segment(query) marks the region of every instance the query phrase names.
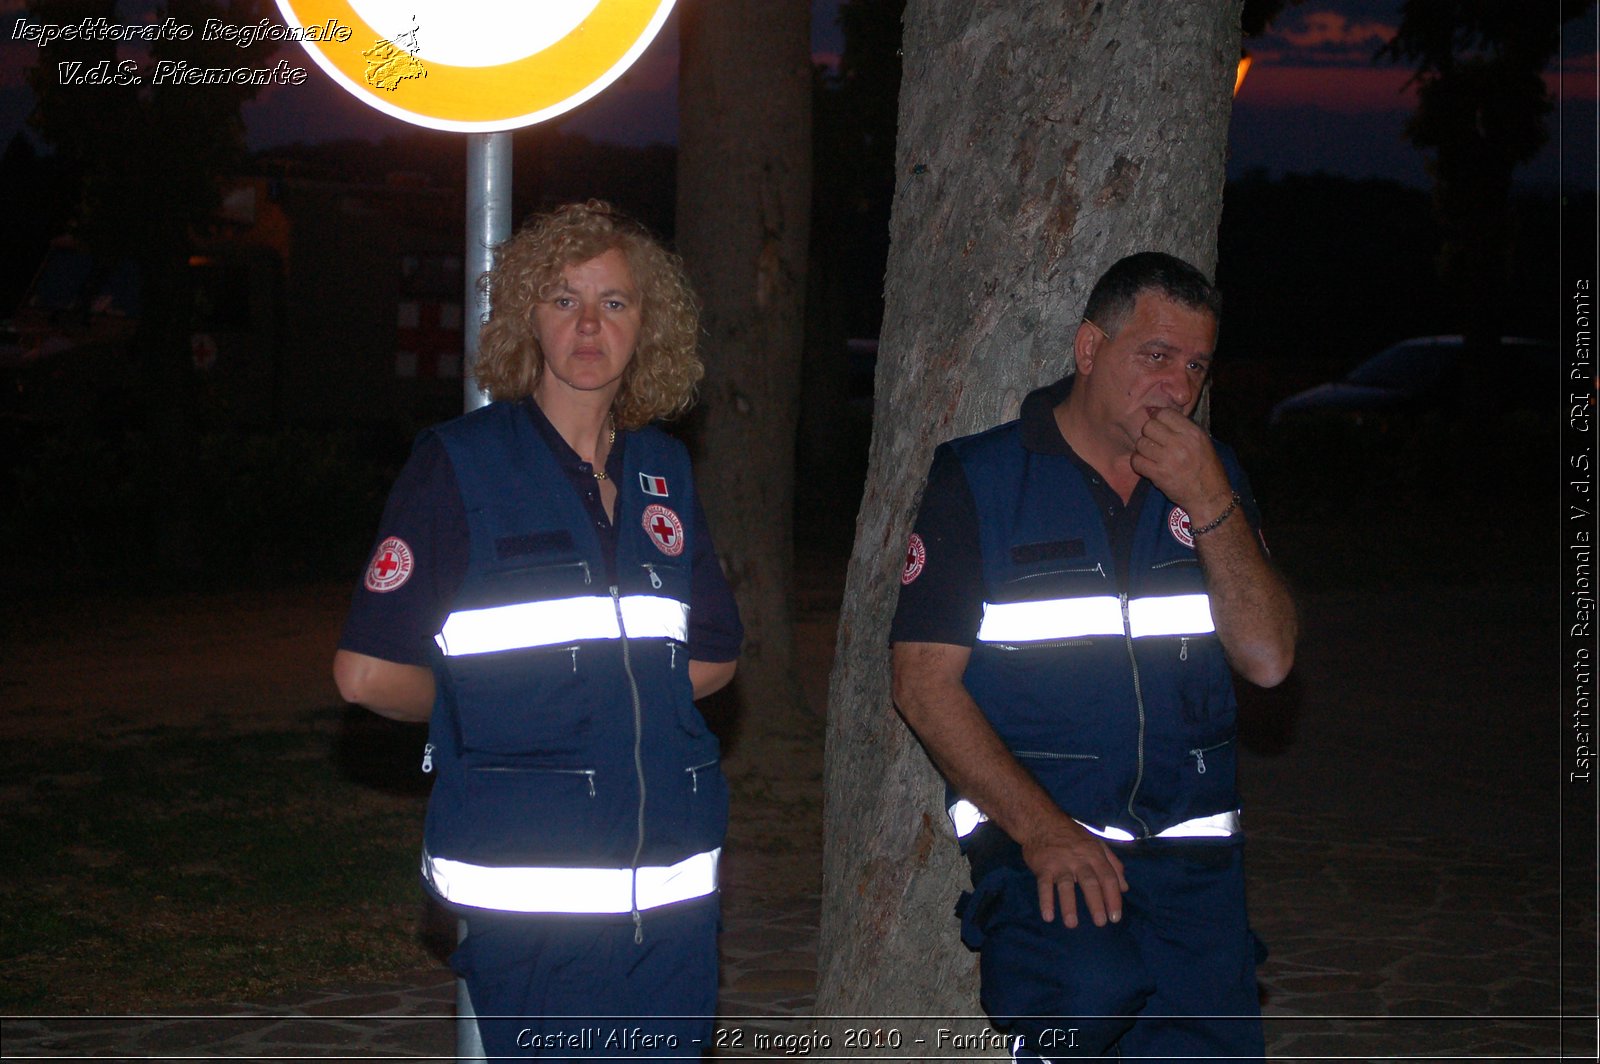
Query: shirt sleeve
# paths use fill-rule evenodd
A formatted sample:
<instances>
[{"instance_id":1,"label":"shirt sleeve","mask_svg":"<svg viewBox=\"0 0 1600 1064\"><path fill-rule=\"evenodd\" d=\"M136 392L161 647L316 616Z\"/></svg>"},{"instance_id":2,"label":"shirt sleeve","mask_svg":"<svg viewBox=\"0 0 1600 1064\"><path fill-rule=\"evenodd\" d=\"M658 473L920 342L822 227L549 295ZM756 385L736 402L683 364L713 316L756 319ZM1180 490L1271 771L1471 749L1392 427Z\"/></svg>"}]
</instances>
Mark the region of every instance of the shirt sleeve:
<instances>
[{"instance_id":1,"label":"shirt sleeve","mask_svg":"<svg viewBox=\"0 0 1600 1064\"><path fill-rule=\"evenodd\" d=\"M984 597L978 518L971 490L960 462L948 446L941 446L935 454L921 506L904 558L899 599L891 629L890 642L928 642L964 646L973 646L981 620Z\"/></svg>"},{"instance_id":2,"label":"shirt sleeve","mask_svg":"<svg viewBox=\"0 0 1600 1064\"><path fill-rule=\"evenodd\" d=\"M397 479L385 507L375 545L352 602L340 640L340 648L401 664L429 666L433 657L433 636L440 631L448 603L452 601L464 578L469 556L469 531L453 468L443 444L434 436L421 440Z\"/></svg>"},{"instance_id":3,"label":"shirt sleeve","mask_svg":"<svg viewBox=\"0 0 1600 1064\"><path fill-rule=\"evenodd\" d=\"M742 645L743 631L735 598L723 572L710 533L704 510L696 493L692 515L692 544L689 629L687 646L690 659L708 662L724 662L737 660Z\"/></svg>"}]
</instances>

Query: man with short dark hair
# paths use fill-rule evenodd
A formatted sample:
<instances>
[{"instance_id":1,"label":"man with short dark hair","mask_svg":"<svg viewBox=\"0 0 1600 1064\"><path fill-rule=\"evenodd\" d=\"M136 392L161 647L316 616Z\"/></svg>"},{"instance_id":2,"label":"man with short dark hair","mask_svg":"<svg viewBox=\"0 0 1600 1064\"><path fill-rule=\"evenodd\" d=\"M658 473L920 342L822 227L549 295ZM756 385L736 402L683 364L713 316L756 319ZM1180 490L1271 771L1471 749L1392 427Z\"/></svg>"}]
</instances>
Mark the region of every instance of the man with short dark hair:
<instances>
[{"instance_id":1,"label":"man with short dark hair","mask_svg":"<svg viewBox=\"0 0 1600 1064\"><path fill-rule=\"evenodd\" d=\"M950 816L971 864L974 889L961 904L963 940L980 952L983 1005L997 1025L1018 1036L1017 1059L1099 1056L1260 1058L1264 1053L1255 978L1256 943L1246 923L1235 771L1236 710L1231 671L1265 687L1282 682L1292 663L1297 621L1289 592L1263 553L1248 484L1233 455L1191 420L1209 374L1221 300L1204 274L1173 256L1147 251L1118 261L1095 285L1073 344L1077 373L1026 397L1019 420L939 447L907 554L893 636L895 702L950 784Z\"/></svg>"}]
</instances>

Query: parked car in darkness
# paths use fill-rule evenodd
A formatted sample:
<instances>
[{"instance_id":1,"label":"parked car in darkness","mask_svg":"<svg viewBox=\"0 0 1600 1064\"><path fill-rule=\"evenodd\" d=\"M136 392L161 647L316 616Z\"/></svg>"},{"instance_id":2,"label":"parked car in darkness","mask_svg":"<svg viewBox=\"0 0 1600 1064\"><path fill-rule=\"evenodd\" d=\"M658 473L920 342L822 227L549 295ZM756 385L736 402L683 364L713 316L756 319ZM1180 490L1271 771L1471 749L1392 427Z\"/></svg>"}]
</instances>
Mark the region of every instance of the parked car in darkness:
<instances>
[{"instance_id":1,"label":"parked car in darkness","mask_svg":"<svg viewBox=\"0 0 1600 1064\"><path fill-rule=\"evenodd\" d=\"M1269 421L1274 425L1318 419L1358 424L1435 410L1450 410L1468 398L1469 375L1463 372L1463 337L1456 335L1411 338L1392 345L1358 365L1340 381L1326 383L1284 399L1272 408ZM1554 346L1532 339L1503 337L1498 341L1494 372L1486 383L1494 389L1490 409L1532 409L1555 400L1558 363Z\"/></svg>"}]
</instances>

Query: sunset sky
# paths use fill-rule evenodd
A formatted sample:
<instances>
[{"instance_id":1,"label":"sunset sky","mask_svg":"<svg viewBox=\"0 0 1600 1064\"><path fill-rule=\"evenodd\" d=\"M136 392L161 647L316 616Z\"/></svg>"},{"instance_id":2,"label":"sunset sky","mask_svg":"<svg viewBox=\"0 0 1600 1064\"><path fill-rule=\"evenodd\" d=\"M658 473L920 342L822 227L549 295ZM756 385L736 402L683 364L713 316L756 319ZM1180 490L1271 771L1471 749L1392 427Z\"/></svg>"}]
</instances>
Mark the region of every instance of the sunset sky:
<instances>
[{"instance_id":1,"label":"sunset sky","mask_svg":"<svg viewBox=\"0 0 1600 1064\"><path fill-rule=\"evenodd\" d=\"M1262 167L1272 175L1321 171L1353 177L1385 177L1416 185L1427 184L1423 156L1403 140L1402 129L1415 100L1405 67L1374 63L1372 56L1397 27L1401 0L1307 0L1284 11L1268 35L1246 43L1255 61L1236 101L1230 144L1230 176ZM1522 183L1546 185L1562 179L1592 189L1596 183L1596 12L1566 26L1561 57L1546 74L1559 111L1551 116L1551 140L1539 157L1518 173ZM561 128L607 141L635 144L674 140L676 130L676 23L674 18L638 64L599 98L557 121ZM282 56L311 68L308 84L267 89L245 110L252 147L262 147L304 139L377 138L398 130L396 120L375 113L335 86L303 56L286 47ZM36 59L36 48L13 39L14 25L23 8L22 0L0 0L0 143L8 142L32 106L22 73ZM813 35L814 56L824 63L837 56L841 43L834 17L840 0L816 0ZM1532 0L1525 5L1531 14L1555 8L1553 0ZM128 22L151 5L123 2Z\"/></svg>"},{"instance_id":2,"label":"sunset sky","mask_svg":"<svg viewBox=\"0 0 1600 1064\"><path fill-rule=\"evenodd\" d=\"M1427 184L1422 154L1403 140L1403 125L1415 105L1415 90L1406 84L1411 72L1403 66L1373 62L1373 54L1392 37L1399 23L1400 0L1308 0L1285 11L1265 36L1245 43L1254 61L1236 101L1230 140L1230 174L1262 166L1272 173L1324 171L1356 177L1389 177L1412 184ZM1559 111L1550 116L1551 140L1539 157L1519 172L1521 182L1543 184L1565 180L1595 187L1596 57L1596 19L1593 11L1566 25L1560 59L1545 75ZM1555 4L1549 0L1529 0L1522 5L1533 16L1544 9L1554 21Z\"/></svg>"}]
</instances>

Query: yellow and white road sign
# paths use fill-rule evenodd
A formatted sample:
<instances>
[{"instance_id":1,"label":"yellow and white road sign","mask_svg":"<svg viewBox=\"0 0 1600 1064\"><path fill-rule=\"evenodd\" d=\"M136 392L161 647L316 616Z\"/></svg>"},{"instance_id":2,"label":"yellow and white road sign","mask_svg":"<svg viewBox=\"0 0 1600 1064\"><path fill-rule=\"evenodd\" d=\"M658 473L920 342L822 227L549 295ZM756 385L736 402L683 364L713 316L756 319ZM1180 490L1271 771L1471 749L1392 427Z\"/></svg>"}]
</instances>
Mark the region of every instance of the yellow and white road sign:
<instances>
[{"instance_id":1,"label":"yellow and white road sign","mask_svg":"<svg viewBox=\"0 0 1600 1064\"><path fill-rule=\"evenodd\" d=\"M415 124L451 131L492 132L533 124L564 113L601 92L625 72L652 41L670 13L673 0L277 0L282 13L316 63L350 93L376 109Z\"/></svg>"}]
</instances>

